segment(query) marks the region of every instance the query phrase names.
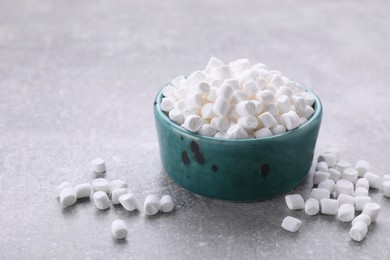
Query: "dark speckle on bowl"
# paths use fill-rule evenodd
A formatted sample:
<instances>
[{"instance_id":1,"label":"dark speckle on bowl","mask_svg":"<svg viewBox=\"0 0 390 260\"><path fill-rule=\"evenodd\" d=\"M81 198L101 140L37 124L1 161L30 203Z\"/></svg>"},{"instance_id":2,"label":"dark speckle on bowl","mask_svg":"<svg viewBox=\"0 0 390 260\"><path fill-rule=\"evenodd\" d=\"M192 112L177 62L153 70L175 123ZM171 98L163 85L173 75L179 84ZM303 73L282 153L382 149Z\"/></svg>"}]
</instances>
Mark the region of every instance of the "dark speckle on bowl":
<instances>
[{"instance_id":1,"label":"dark speckle on bowl","mask_svg":"<svg viewBox=\"0 0 390 260\"><path fill-rule=\"evenodd\" d=\"M200 149L198 143L194 141L191 141L190 146L191 150L194 154L196 161L200 164L201 164L205 163L205 161L201 152L200 153Z\"/></svg>"},{"instance_id":2,"label":"dark speckle on bowl","mask_svg":"<svg viewBox=\"0 0 390 260\"><path fill-rule=\"evenodd\" d=\"M270 168L269 164L263 164L261 167L261 175L264 176L268 176Z\"/></svg>"},{"instance_id":3,"label":"dark speckle on bowl","mask_svg":"<svg viewBox=\"0 0 390 260\"><path fill-rule=\"evenodd\" d=\"M218 167L214 164L214 166L213 164L211 168L214 172L218 171Z\"/></svg>"},{"instance_id":4,"label":"dark speckle on bowl","mask_svg":"<svg viewBox=\"0 0 390 260\"><path fill-rule=\"evenodd\" d=\"M185 150L184 152L183 150L182 155L182 160L185 165L188 165L190 162L189 158Z\"/></svg>"}]
</instances>

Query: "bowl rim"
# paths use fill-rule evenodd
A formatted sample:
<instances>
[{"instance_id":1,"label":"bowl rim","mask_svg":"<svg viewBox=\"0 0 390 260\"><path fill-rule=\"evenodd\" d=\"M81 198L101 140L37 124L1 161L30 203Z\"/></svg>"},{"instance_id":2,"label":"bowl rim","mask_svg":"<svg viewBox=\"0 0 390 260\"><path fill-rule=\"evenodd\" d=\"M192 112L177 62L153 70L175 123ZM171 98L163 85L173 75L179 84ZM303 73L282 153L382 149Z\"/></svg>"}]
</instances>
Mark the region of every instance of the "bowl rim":
<instances>
[{"instance_id":1,"label":"bowl rim","mask_svg":"<svg viewBox=\"0 0 390 260\"><path fill-rule=\"evenodd\" d=\"M288 137L289 135L293 135L298 132L302 129L309 127L314 124L316 119L321 116L323 108L322 109L322 104L317 94L313 90L298 82L297 83L303 86L306 92L313 94L315 98L314 107L314 113L307 122L295 129L288 131L284 133L262 138L255 138L235 139L231 139L211 137L198 134L194 132L189 131L177 124L171 121L166 113L161 109L160 105L163 95L163 88L169 84L167 84L159 90L155 98L154 103L154 114L162 119L166 123L171 126L177 131L182 133L182 134L191 136L195 138L221 142L230 143L238 143L255 142L268 141L285 137Z\"/></svg>"}]
</instances>

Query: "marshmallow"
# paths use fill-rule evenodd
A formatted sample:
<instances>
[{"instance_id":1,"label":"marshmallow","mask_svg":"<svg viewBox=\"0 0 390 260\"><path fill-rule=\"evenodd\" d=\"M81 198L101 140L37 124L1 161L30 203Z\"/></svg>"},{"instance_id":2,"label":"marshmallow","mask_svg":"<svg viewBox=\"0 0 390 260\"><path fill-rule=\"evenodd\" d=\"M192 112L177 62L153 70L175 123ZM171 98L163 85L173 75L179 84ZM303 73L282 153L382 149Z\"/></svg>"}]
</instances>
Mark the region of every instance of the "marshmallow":
<instances>
[{"instance_id":1,"label":"marshmallow","mask_svg":"<svg viewBox=\"0 0 390 260\"><path fill-rule=\"evenodd\" d=\"M332 181L337 182L340 178L341 180L341 174L338 170L331 168L329 168L327 172L329 173L329 179L334 180Z\"/></svg>"},{"instance_id":2,"label":"marshmallow","mask_svg":"<svg viewBox=\"0 0 390 260\"><path fill-rule=\"evenodd\" d=\"M111 230L112 234L115 239L125 239L128 233L126 225L124 221L119 219L118 219L114 221L113 221L111 225Z\"/></svg>"},{"instance_id":3,"label":"marshmallow","mask_svg":"<svg viewBox=\"0 0 390 260\"><path fill-rule=\"evenodd\" d=\"M329 179L329 175L330 176L328 172L316 171L314 174L313 182L315 186L316 185L317 185L326 180Z\"/></svg>"},{"instance_id":4,"label":"marshmallow","mask_svg":"<svg viewBox=\"0 0 390 260\"><path fill-rule=\"evenodd\" d=\"M122 206L128 211L133 211L137 209L138 209L138 204L135 198L132 194L128 193L123 195L122 194L119 198L119 201Z\"/></svg>"},{"instance_id":5,"label":"marshmallow","mask_svg":"<svg viewBox=\"0 0 390 260\"><path fill-rule=\"evenodd\" d=\"M223 83L219 89L218 89L217 93L218 97L222 98L224 100L229 101L232 97L234 93L234 90L229 84Z\"/></svg>"},{"instance_id":6,"label":"marshmallow","mask_svg":"<svg viewBox=\"0 0 390 260\"><path fill-rule=\"evenodd\" d=\"M254 115L256 111L256 104L251 101L241 101L236 105L236 109L237 113L241 116Z\"/></svg>"},{"instance_id":7,"label":"marshmallow","mask_svg":"<svg viewBox=\"0 0 390 260\"><path fill-rule=\"evenodd\" d=\"M186 117L184 122L182 126L189 131L194 132L196 132L201 129L203 123L201 117L200 117L196 115L190 115Z\"/></svg>"},{"instance_id":8,"label":"marshmallow","mask_svg":"<svg viewBox=\"0 0 390 260\"><path fill-rule=\"evenodd\" d=\"M100 178L93 180L92 185L93 192L94 191L102 191L106 193L110 192L109 191L109 184L108 180L101 178Z\"/></svg>"},{"instance_id":9,"label":"marshmallow","mask_svg":"<svg viewBox=\"0 0 390 260\"><path fill-rule=\"evenodd\" d=\"M166 96L167 98L173 100L171 99L175 99L175 97L173 93L175 89L172 85L165 85L167 86L163 87L162 92L165 98Z\"/></svg>"},{"instance_id":10,"label":"marshmallow","mask_svg":"<svg viewBox=\"0 0 390 260\"><path fill-rule=\"evenodd\" d=\"M283 95L288 97L291 98L293 94L293 92L289 87L285 86L281 86L278 90L276 94L277 98L278 97Z\"/></svg>"},{"instance_id":11,"label":"marshmallow","mask_svg":"<svg viewBox=\"0 0 390 260\"><path fill-rule=\"evenodd\" d=\"M302 117L306 118L308 120L314 113L314 109L310 106L306 106L304 110L300 112L299 111L299 116Z\"/></svg>"},{"instance_id":12,"label":"marshmallow","mask_svg":"<svg viewBox=\"0 0 390 260\"><path fill-rule=\"evenodd\" d=\"M231 103L235 103L235 104L248 99L247 95L242 91L241 90L237 90L235 91L234 91L233 95L230 101Z\"/></svg>"},{"instance_id":13,"label":"marshmallow","mask_svg":"<svg viewBox=\"0 0 390 260\"><path fill-rule=\"evenodd\" d=\"M225 116L229 108L229 106L228 102L224 99L220 97L218 97L215 101L215 102L213 106L213 110L214 114L221 117Z\"/></svg>"},{"instance_id":14,"label":"marshmallow","mask_svg":"<svg viewBox=\"0 0 390 260\"><path fill-rule=\"evenodd\" d=\"M276 125L270 128L270 132L271 131L273 135L276 135L284 133L287 131L285 127L283 125L279 124L277 125Z\"/></svg>"},{"instance_id":15,"label":"marshmallow","mask_svg":"<svg viewBox=\"0 0 390 260\"><path fill-rule=\"evenodd\" d=\"M352 220L352 225L356 224L357 222L361 222L365 223L367 227L371 224L371 218L366 214L361 214L359 215Z\"/></svg>"},{"instance_id":16,"label":"marshmallow","mask_svg":"<svg viewBox=\"0 0 390 260\"><path fill-rule=\"evenodd\" d=\"M98 191L93 194L93 200L95 205L98 209L103 210L107 209L110 207L110 203L108 197L106 193L102 191Z\"/></svg>"},{"instance_id":17,"label":"marshmallow","mask_svg":"<svg viewBox=\"0 0 390 260\"><path fill-rule=\"evenodd\" d=\"M240 89L239 81L236 79L228 79L223 82L224 83L228 85L234 90L236 91Z\"/></svg>"},{"instance_id":18,"label":"marshmallow","mask_svg":"<svg viewBox=\"0 0 390 260\"><path fill-rule=\"evenodd\" d=\"M367 179L363 178L359 178L356 183L355 186L357 188L362 187L366 189L369 189L369 183Z\"/></svg>"},{"instance_id":19,"label":"marshmallow","mask_svg":"<svg viewBox=\"0 0 390 260\"><path fill-rule=\"evenodd\" d=\"M105 162L104 160L100 158L97 158L91 161L93 171L97 173L104 173L106 170Z\"/></svg>"},{"instance_id":20,"label":"marshmallow","mask_svg":"<svg viewBox=\"0 0 390 260\"><path fill-rule=\"evenodd\" d=\"M276 103L278 106L279 110L281 114L289 112L290 110L291 105L289 100L288 96L284 95L280 95L282 96L277 97Z\"/></svg>"},{"instance_id":21,"label":"marshmallow","mask_svg":"<svg viewBox=\"0 0 390 260\"><path fill-rule=\"evenodd\" d=\"M293 194L285 196L285 200L288 208L291 210L300 210L304 208L305 207L304 203L305 204L303 199L301 195L299 194Z\"/></svg>"},{"instance_id":22,"label":"marshmallow","mask_svg":"<svg viewBox=\"0 0 390 260\"><path fill-rule=\"evenodd\" d=\"M367 233L368 229L366 224L362 222L358 221L360 222L356 222L352 227L349 233L350 237L354 240L358 242L362 241Z\"/></svg>"},{"instance_id":23,"label":"marshmallow","mask_svg":"<svg viewBox=\"0 0 390 260\"><path fill-rule=\"evenodd\" d=\"M160 200L160 208L162 212L167 213L171 212L173 210L174 206L173 200L171 196L169 195L164 195Z\"/></svg>"},{"instance_id":24,"label":"marshmallow","mask_svg":"<svg viewBox=\"0 0 390 260\"><path fill-rule=\"evenodd\" d=\"M262 128L258 130L253 133L256 139L257 138L262 138L269 137L273 135L271 131L269 130L271 129L266 128Z\"/></svg>"},{"instance_id":25,"label":"marshmallow","mask_svg":"<svg viewBox=\"0 0 390 260\"><path fill-rule=\"evenodd\" d=\"M355 189L354 196L368 196L369 192L367 188L362 187L358 187Z\"/></svg>"},{"instance_id":26,"label":"marshmallow","mask_svg":"<svg viewBox=\"0 0 390 260\"><path fill-rule=\"evenodd\" d=\"M365 174L366 173L370 170L370 165L367 161L363 160L359 160L359 162L358 160L355 166L355 168L358 172L359 177L363 177Z\"/></svg>"},{"instance_id":27,"label":"marshmallow","mask_svg":"<svg viewBox=\"0 0 390 260\"><path fill-rule=\"evenodd\" d=\"M311 198L314 198L320 201L320 200L325 198L329 199L330 197L330 193L328 189L322 188L314 188L313 190L312 188L311 194Z\"/></svg>"},{"instance_id":28,"label":"marshmallow","mask_svg":"<svg viewBox=\"0 0 390 260\"><path fill-rule=\"evenodd\" d=\"M256 95L256 99L260 100L261 101L265 104L268 104L274 101L275 98L273 94L270 90L266 89L266 90L259 91Z\"/></svg>"},{"instance_id":29,"label":"marshmallow","mask_svg":"<svg viewBox=\"0 0 390 260\"><path fill-rule=\"evenodd\" d=\"M198 109L202 108L203 104L204 104L203 99L203 95L201 94L192 94L194 95L189 95L186 99L186 107L189 109Z\"/></svg>"},{"instance_id":30,"label":"marshmallow","mask_svg":"<svg viewBox=\"0 0 390 260\"><path fill-rule=\"evenodd\" d=\"M362 212L364 214L366 214L370 217L372 222L375 222L380 212L381 207L380 206L380 205L376 203L370 202L365 205Z\"/></svg>"},{"instance_id":31,"label":"marshmallow","mask_svg":"<svg viewBox=\"0 0 390 260\"><path fill-rule=\"evenodd\" d=\"M354 186L351 182L344 179L341 179L336 182L336 190L338 194L345 194L353 196L354 194Z\"/></svg>"},{"instance_id":32,"label":"marshmallow","mask_svg":"<svg viewBox=\"0 0 390 260\"><path fill-rule=\"evenodd\" d=\"M384 194L386 197L390 197L390 181L384 181L383 184L383 190Z\"/></svg>"},{"instance_id":33,"label":"marshmallow","mask_svg":"<svg viewBox=\"0 0 390 260\"><path fill-rule=\"evenodd\" d=\"M338 201L333 199L322 199L320 202L321 213L327 215L336 215L338 211Z\"/></svg>"},{"instance_id":34,"label":"marshmallow","mask_svg":"<svg viewBox=\"0 0 390 260\"><path fill-rule=\"evenodd\" d=\"M335 167L337 163L337 159L338 161L336 154L330 152L326 152L318 156L318 162L326 162L329 168L330 167Z\"/></svg>"},{"instance_id":35,"label":"marshmallow","mask_svg":"<svg viewBox=\"0 0 390 260\"><path fill-rule=\"evenodd\" d=\"M65 189L66 188L71 188L72 186L70 182L66 181L63 182L57 186L55 190L56 198L59 198L60 196L61 191Z\"/></svg>"},{"instance_id":36,"label":"marshmallow","mask_svg":"<svg viewBox=\"0 0 390 260\"><path fill-rule=\"evenodd\" d=\"M380 189L382 185L382 182L380 176L370 172L366 172L368 173L365 173L364 178L368 180L370 188L376 189Z\"/></svg>"},{"instance_id":37,"label":"marshmallow","mask_svg":"<svg viewBox=\"0 0 390 260\"><path fill-rule=\"evenodd\" d=\"M349 204L354 205L355 203L355 198L352 196L345 194L340 194L337 198L337 199L339 206L346 204Z\"/></svg>"},{"instance_id":38,"label":"marshmallow","mask_svg":"<svg viewBox=\"0 0 390 260\"><path fill-rule=\"evenodd\" d=\"M182 75L181 75L177 77L171 81L171 85L176 89L180 86L180 84L184 79L185 81L185 77Z\"/></svg>"},{"instance_id":39,"label":"marshmallow","mask_svg":"<svg viewBox=\"0 0 390 260\"><path fill-rule=\"evenodd\" d=\"M171 111L175 106L175 101L170 98L162 98L162 100L160 104L160 107L162 111L167 112Z\"/></svg>"},{"instance_id":40,"label":"marshmallow","mask_svg":"<svg viewBox=\"0 0 390 260\"><path fill-rule=\"evenodd\" d=\"M145 200L144 204L144 208L145 214L151 216L151 215L155 215L159 212L160 208L160 200L157 196L153 195L148 195Z\"/></svg>"},{"instance_id":41,"label":"marshmallow","mask_svg":"<svg viewBox=\"0 0 390 260\"><path fill-rule=\"evenodd\" d=\"M64 188L60 193L59 199L60 197L60 203L64 208L68 207L72 205L77 201L77 197L75 189L72 187L67 187L69 188Z\"/></svg>"},{"instance_id":42,"label":"marshmallow","mask_svg":"<svg viewBox=\"0 0 390 260\"><path fill-rule=\"evenodd\" d=\"M197 84L196 85L194 89L194 93L199 94L205 94L209 93L211 86L206 82L202 81Z\"/></svg>"},{"instance_id":43,"label":"marshmallow","mask_svg":"<svg viewBox=\"0 0 390 260\"><path fill-rule=\"evenodd\" d=\"M349 181L354 184L356 183L358 176L358 171L353 168L349 168L345 169L342 173L341 178Z\"/></svg>"},{"instance_id":44,"label":"marshmallow","mask_svg":"<svg viewBox=\"0 0 390 260\"><path fill-rule=\"evenodd\" d=\"M365 196L358 196L354 198L355 200L355 205L356 211L362 211L366 205L366 204L371 203L372 200L371 197Z\"/></svg>"},{"instance_id":45,"label":"marshmallow","mask_svg":"<svg viewBox=\"0 0 390 260\"><path fill-rule=\"evenodd\" d=\"M237 120L237 124L244 128L244 129L248 130L252 130L257 128L258 126L258 121L256 117L250 115L241 117Z\"/></svg>"},{"instance_id":46,"label":"marshmallow","mask_svg":"<svg viewBox=\"0 0 390 260\"><path fill-rule=\"evenodd\" d=\"M339 207L337 215L338 219L343 222L350 222L354 219L355 215L355 207L351 204L344 204Z\"/></svg>"},{"instance_id":47,"label":"marshmallow","mask_svg":"<svg viewBox=\"0 0 390 260\"><path fill-rule=\"evenodd\" d=\"M171 120L176 123L176 124L181 125L184 123L184 117L181 111L177 109L174 109L170 111L168 115L170 119Z\"/></svg>"},{"instance_id":48,"label":"marshmallow","mask_svg":"<svg viewBox=\"0 0 390 260\"><path fill-rule=\"evenodd\" d=\"M298 128L300 125L300 119L298 115L293 111L290 111L281 115L281 119L286 129L290 131L291 130ZM280 110L280 107L279 108Z\"/></svg>"},{"instance_id":49,"label":"marshmallow","mask_svg":"<svg viewBox=\"0 0 390 260\"><path fill-rule=\"evenodd\" d=\"M281 223L282 228L290 232L294 232L298 231L302 224L302 220L301 222L299 219L289 216L288 216L284 218L282 224Z\"/></svg>"},{"instance_id":50,"label":"marshmallow","mask_svg":"<svg viewBox=\"0 0 390 260\"><path fill-rule=\"evenodd\" d=\"M194 71L194 72L190 74L190 75L186 78L194 84L196 84L204 80L205 80L205 74L203 72L199 71Z\"/></svg>"},{"instance_id":51,"label":"marshmallow","mask_svg":"<svg viewBox=\"0 0 390 260\"><path fill-rule=\"evenodd\" d=\"M206 67L206 70L210 70L216 68L217 68L223 65L223 62L220 60L214 57L211 57Z\"/></svg>"},{"instance_id":52,"label":"marshmallow","mask_svg":"<svg viewBox=\"0 0 390 260\"><path fill-rule=\"evenodd\" d=\"M335 193L336 187L335 189L336 185L335 182L333 180L329 179L328 179L326 180L325 180L320 183L319 182L318 188L323 188L327 189L330 193L331 195L334 191Z\"/></svg>"},{"instance_id":53,"label":"marshmallow","mask_svg":"<svg viewBox=\"0 0 390 260\"><path fill-rule=\"evenodd\" d=\"M248 134L243 127L237 124L232 124L228 129L226 132L230 139L244 139L248 137Z\"/></svg>"},{"instance_id":54,"label":"marshmallow","mask_svg":"<svg viewBox=\"0 0 390 260\"><path fill-rule=\"evenodd\" d=\"M336 164L335 169L341 172L341 173L348 168L350 168L352 165L348 162L343 160L339 160Z\"/></svg>"},{"instance_id":55,"label":"marshmallow","mask_svg":"<svg viewBox=\"0 0 390 260\"><path fill-rule=\"evenodd\" d=\"M210 137L214 136L217 132L217 130L210 124L203 124L201 128L198 132L200 135L206 136L210 136Z\"/></svg>"},{"instance_id":56,"label":"marshmallow","mask_svg":"<svg viewBox=\"0 0 390 260\"><path fill-rule=\"evenodd\" d=\"M269 81L269 83L274 85L278 87L280 87L284 85L284 82L282 78L279 74L278 74L271 76L271 77Z\"/></svg>"},{"instance_id":57,"label":"marshmallow","mask_svg":"<svg viewBox=\"0 0 390 260\"><path fill-rule=\"evenodd\" d=\"M222 132L217 132L214 136L215 138L228 139L229 139L229 137L227 133L225 132L227 131L220 131Z\"/></svg>"},{"instance_id":58,"label":"marshmallow","mask_svg":"<svg viewBox=\"0 0 390 260\"><path fill-rule=\"evenodd\" d=\"M243 84L243 91L248 97L252 97L256 95L259 91L259 88L256 82L252 81L248 81Z\"/></svg>"},{"instance_id":59,"label":"marshmallow","mask_svg":"<svg viewBox=\"0 0 390 260\"><path fill-rule=\"evenodd\" d=\"M229 128L230 124L228 119L225 117L214 117L210 122L210 123L216 130L221 132L225 131Z\"/></svg>"},{"instance_id":60,"label":"marshmallow","mask_svg":"<svg viewBox=\"0 0 390 260\"><path fill-rule=\"evenodd\" d=\"M292 104L295 106L298 113L305 111L306 107L306 103L304 99L302 97L298 96L294 96L292 99Z\"/></svg>"},{"instance_id":61,"label":"marshmallow","mask_svg":"<svg viewBox=\"0 0 390 260\"><path fill-rule=\"evenodd\" d=\"M269 112L271 115L275 117L275 116L279 116L279 111L278 107L275 103L271 103L265 106L265 112Z\"/></svg>"},{"instance_id":62,"label":"marshmallow","mask_svg":"<svg viewBox=\"0 0 390 260\"><path fill-rule=\"evenodd\" d=\"M118 179L116 179L112 181L109 184L109 193L112 194L114 190L123 188L127 188L128 186L128 185L125 181Z\"/></svg>"},{"instance_id":63,"label":"marshmallow","mask_svg":"<svg viewBox=\"0 0 390 260\"><path fill-rule=\"evenodd\" d=\"M320 209L319 208L319 201L317 199L313 198L309 198L305 203L305 210L306 214L310 215L311 216L318 214Z\"/></svg>"},{"instance_id":64,"label":"marshmallow","mask_svg":"<svg viewBox=\"0 0 390 260\"><path fill-rule=\"evenodd\" d=\"M251 68L252 67L250 61L247 59L241 58L243 59L238 59L234 61L229 64L230 66L234 71L241 72Z\"/></svg>"},{"instance_id":65,"label":"marshmallow","mask_svg":"<svg viewBox=\"0 0 390 260\"><path fill-rule=\"evenodd\" d=\"M328 166L326 162L324 161L320 162L318 162L316 166L316 171L322 171L326 172L328 170Z\"/></svg>"},{"instance_id":66,"label":"marshmallow","mask_svg":"<svg viewBox=\"0 0 390 260\"><path fill-rule=\"evenodd\" d=\"M277 122L273 116L270 112L264 112L258 117L260 121L264 126L264 127L269 128L273 127L273 126L277 125Z\"/></svg>"},{"instance_id":67,"label":"marshmallow","mask_svg":"<svg viewBox=\"0 0 390 260\"><path fill-rule=\"evenodd\" d=\"M78 199L88 197L91 195L92 189L91 184L89 183L83 183L85 184L80 184L75 186L76 195Z\"/></svg>"},{"instance_id":68,"label":"marshmallow","mask_svg":"<svg viewBox=\"0 0 390 260\"><path fill-rule=\"evenodd\" d=\"M308 106L312 107L314 103L316 98L315 97L314 95L308 92L300 92L299 95L304 98L307 105Z\"/></svg>"},{"instance_id":69,"label":"marshmallow","mask_svg":"<svg viewBox=\"0 0 390 260\"><path fill-rule=\"evenodd\" d=\"M117 189L113 191L111 196L112 202L114 205L119 204L120 204L119 198L123 195L127 194L127 189L125 188L119 188L121 189Z\"/></svg>"},{"instance_id":70,"label":"marshmallow","mask_svg":"<svg viewBox=\"0 0 390 260\"><path fill-rule=\"evenodd\" d=\"M220 80L224 80L232 77L233 73L230 67L226 65L221 65L223 66L220 66L211 70L210 73L215 79Z\"/></svg>"}]
</instances>

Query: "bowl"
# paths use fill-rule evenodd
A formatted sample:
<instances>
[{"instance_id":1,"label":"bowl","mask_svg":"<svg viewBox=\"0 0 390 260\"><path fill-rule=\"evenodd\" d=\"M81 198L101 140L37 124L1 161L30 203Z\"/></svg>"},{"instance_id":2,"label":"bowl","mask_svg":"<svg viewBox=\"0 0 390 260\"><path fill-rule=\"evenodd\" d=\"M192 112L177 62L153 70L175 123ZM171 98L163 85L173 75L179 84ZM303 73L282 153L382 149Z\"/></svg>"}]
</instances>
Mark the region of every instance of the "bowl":
<instances>
[{"instance_id":1,"label":"bowl","mask_svg":"<svg viewBox=\"0 0 390 260\"><path fill-rule=\"evenodd\" d=\"M311 166L322 117L322 107L319 97L311 90L305 87L305 91L312 93L315 97L314 107L314 113L308 121L297 129L273 136L259 139L222 139L204 136L188 131L170 120L168 116L159 108L163 96L161 91L157 94L154 104L155 125L157 132L162 165L166 173L178 184L188 190L200 195L216 199L234 201L254 201L268 199L290 191L304 180L308 173Z\"/></svg>"}]
</instances>

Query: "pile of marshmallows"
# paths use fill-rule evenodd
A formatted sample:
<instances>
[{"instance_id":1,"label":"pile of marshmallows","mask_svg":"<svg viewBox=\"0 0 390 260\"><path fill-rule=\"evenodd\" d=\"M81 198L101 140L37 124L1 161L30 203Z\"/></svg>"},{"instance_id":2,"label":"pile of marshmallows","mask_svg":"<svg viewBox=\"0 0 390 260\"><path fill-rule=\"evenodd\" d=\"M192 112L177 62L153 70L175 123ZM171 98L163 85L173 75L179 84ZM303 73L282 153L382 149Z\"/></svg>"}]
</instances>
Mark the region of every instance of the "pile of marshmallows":
<instances>
[{"instance_id":1,"label":"pile of marshmallows","mask_svg":"<svg viewBox=\"0 0 390 260\"><path fill-rule=\"evenodd\" d=\"M69 181L63 182L56 187L56 196L59 200L60 204L65 208L70 206L76 203L77 199L92 197L94 203L97 208L101 210L105 210L109 208L111 203L110 204L109 196L111 197L111 201L113 205L121 204L126 211L141 210L135 196L127 191L128 184L124 180L115 179L110 182L103 178L97 178L91 183L85 183L77 185L74 188ZM160 211L167 213L172 211L174 207L173 198L169 195L164 195L161 199L155 195L148 195L145 200L143 208L145 214L149 216L155 215ZM117 239L124 239L127 234L127 230L125 222L122 220L115 220L112 224L111 228L113 236ZM98 158L91 162L94 172L99 173L104 173L106 169L104 160Z\"/></svg>"},{"instance_id":2,"label":"pile of marshmallows","mask_svg":"<svg viewBox=\"0 0 390 260\"><path fill-rule=\"evenodd\" d=\"M239 59L231 62L227 65L218 59L213 57L209 61L205 69L201 71L195 71L187 77L179 76L162 89L163 96L160 107L169 116L170 120L190 131L206 136L233 139L262 138L283 133L297 128L306 122L314 113L313 105L315 101L315 95L305 91L303 86L282 75L280 71L270 69L262 63L252 65L248 59Z\"/></svg>"},{"instance_id":3,"label":"pile of marshmallows","mask_svg":"<svg viewBox=\"0 0 390 260\"><path fill-rule=\"evenodd\" d=\"M379 204L373 202L369 194L369 188L383 190L385 196L390 198L390 175L384 175L383 178L373 173L369 172L370 166L368 162L363 160L358 161L355 166L344 160L339 160L339 152L335 149L324 153L319 156L314 175L314 185L318 186L312 189L311 193L311 197L304 202L302 196L298 194L286 195L285 200L288 208L292 210L303 210L309 215L316 215L320 212L326 215L333 215L337 216L338 220L344 222L353 222L349 234L354 241L359 241L363 240L368 230L368 226L377 219L381 208ZM291 232L295 232L301 227L302 223L299 219L288 216L282 221L282 227ZM363 212L355 217L355 212Z\"/></svg>"}]
</instances>

